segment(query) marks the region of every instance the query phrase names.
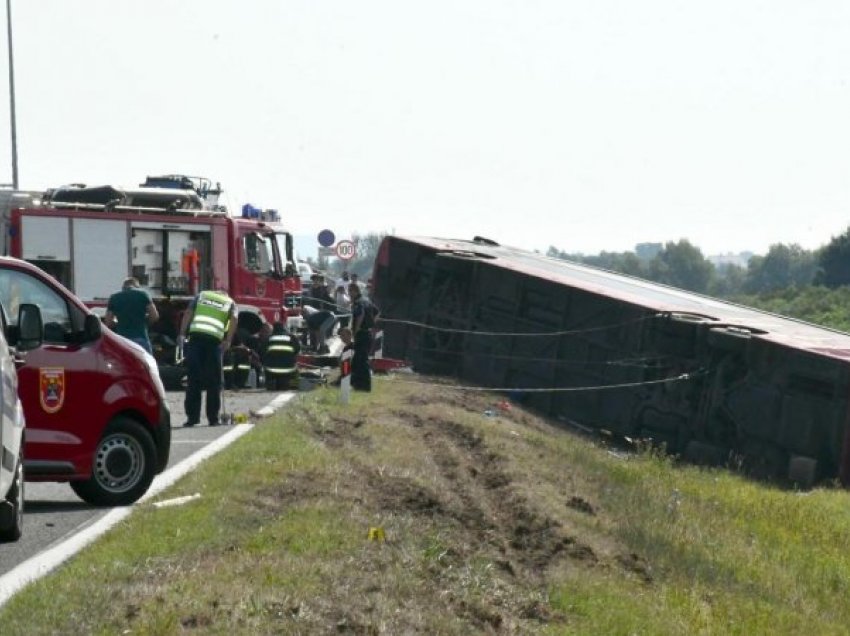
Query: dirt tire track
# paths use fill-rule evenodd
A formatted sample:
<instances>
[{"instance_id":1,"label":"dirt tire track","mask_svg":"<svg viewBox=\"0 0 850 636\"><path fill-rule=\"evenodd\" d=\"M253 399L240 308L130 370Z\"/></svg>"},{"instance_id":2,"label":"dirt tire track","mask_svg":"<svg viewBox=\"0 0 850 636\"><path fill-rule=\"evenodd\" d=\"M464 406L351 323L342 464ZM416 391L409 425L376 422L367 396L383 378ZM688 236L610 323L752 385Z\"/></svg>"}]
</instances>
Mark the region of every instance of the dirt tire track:
<instances>
[{"instance_id":1,"label":"dirt tire track","mask_svg":"<svg viewBox=\"0 0 850 636\"><path fill-rule=\"evenodd\" d=\"M467 510L467 530L474 532L483 540L487 540L508 557L512 574L538 578L560 555L583 561L595 562L597 558L592 548L567 535L559 522L532 509L526 499L513 490L511 477L506 471L504 458L489 450L481 437L471 429L455 422L416 415L410 423L413 427L422 431L422 438L451 488L447 490L460 500L460 505Z\"/></svg>"}]
</instances>

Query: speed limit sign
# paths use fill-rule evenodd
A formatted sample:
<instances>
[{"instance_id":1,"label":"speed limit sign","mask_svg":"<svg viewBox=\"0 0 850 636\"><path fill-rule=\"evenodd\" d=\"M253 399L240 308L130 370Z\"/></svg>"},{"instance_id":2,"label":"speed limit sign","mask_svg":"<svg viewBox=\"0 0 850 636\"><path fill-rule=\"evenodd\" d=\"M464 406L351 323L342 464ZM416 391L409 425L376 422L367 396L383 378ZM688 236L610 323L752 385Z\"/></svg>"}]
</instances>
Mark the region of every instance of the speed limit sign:
<instances>
[{"instance_id":1,"label":"speed limit sign","mask_svg":"<svg viewBox=\"0 0 850 636\"><path fill-rule=\"evenodd\" d=\"M340 240L335 247L335 251L338 258L344 260L349 260L354 258L356 252L355 245L352 241L346 240Z\"/></svg>"}]
</instances>

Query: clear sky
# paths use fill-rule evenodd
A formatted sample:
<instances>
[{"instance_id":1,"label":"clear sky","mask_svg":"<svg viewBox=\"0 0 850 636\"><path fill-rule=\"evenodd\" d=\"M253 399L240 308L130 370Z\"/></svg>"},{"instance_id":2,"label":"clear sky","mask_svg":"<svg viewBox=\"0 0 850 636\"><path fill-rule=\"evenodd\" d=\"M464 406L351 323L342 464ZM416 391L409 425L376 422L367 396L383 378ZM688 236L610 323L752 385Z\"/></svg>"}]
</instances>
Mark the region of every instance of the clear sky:
<instances>
[{"instance_id":1,"label":"clear sky","mask_svg":"<svg viewBox=\"0 0 850 636\"><path fill-rule=\"evenodd\" d=\"M432 0L418 3L380 0L12 0L20 187L36 190L71 182L136 185L147 175L170 172L206 176L223 184L233 209L246 203L279 209L295 235L314 236L325 227L342 237L373 231L465 238L478 234L521 248L591 253L632 249L637 242L689 239L707 254L746 250L762 253L775 242L818 247L850 226L850 4L844 0L516 0ZM0 138L0 181L12 181L8 134ZM0 105L1 121L8 122L8 97Z\"/></svg>"}]
</instances>

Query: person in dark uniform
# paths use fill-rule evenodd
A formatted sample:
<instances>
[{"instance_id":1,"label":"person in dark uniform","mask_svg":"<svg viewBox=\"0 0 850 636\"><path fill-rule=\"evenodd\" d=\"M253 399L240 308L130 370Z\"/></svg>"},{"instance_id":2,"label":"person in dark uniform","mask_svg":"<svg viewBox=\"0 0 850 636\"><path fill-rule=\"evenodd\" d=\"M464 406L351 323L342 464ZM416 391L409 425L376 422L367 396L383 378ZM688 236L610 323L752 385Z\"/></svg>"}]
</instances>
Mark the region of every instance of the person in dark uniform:
<instances>
[{"instance_id":1,"label":"person in dark uniform","mask_svg":"<svg viewBox=\"0 0 850 636\"><path fill-rule=\"evenodd\" d=\"M223 355L223 375L224 387L227 389L237 389L245 388L248 381L252 366L251 361L251 350L245 345L235 340L231 347L226 350Z\"/></svg>"},{"instance_id":2,"label":"person in dark uniform","mask_svg":"<svg viewBox=\"0 0 850 636\"><path fill-rule=\"evenodd\" d=\"M271 326L267 323L263 323L253 314L242 313L239 318L237 329L230 347L223 355L224 388L229 389L256 388L256 384L250 381L252 369L258 383L262 373L261 353L264 334L271 332Z\"/></svg>"},{"instance_id":3,"label":"person in dark uniform","mask_svg":"<svg viewBox=\"0 0 850 636\"><path fill-rule=\"evenodd\" d=\"M180 329L179 344L183 344L186 334L188 338L185 347L185 356L187 368L187 387L184 405L187 417L186 426L194 426L200 422L202 392L206 389L206 414L209 425L214 426L218 424L221 404L222 372L222 356L229 348L233 340L237 326L237 311L235 302L223 291L203 291L197 296L184 314Z\"/></svg>"},{"instance_id":4,"label":"person in dark uniform","mask_svg":"<svg viewBox=\"0 0 850 636\"><path fill-rule=\"evenodd\" d=\"M349 285L349 295L351 299L352 325L352 330L354 334L354 355L352 359L351 376L351 389L362 391L371 391L371 369L369 363L369 356L372 345L372 335L371 331L374 326L379 314L377 308L368 300L362 296L360 285L353 281Z\"/></svg>"},{"instance_id":5,"label":"person in dark uniform","mask_svg":"<svg viewBox=\"0 0 850 636\"><path fill-rule=\"evenodd\" d=\"M300 351L300 344L297 338L291 335L283 324L278 322L274 324L264 352L262 358L266 388L270 390L285 390L292 387L298 380L297 362L297 356Z\"/></svg>"}]
</instances>

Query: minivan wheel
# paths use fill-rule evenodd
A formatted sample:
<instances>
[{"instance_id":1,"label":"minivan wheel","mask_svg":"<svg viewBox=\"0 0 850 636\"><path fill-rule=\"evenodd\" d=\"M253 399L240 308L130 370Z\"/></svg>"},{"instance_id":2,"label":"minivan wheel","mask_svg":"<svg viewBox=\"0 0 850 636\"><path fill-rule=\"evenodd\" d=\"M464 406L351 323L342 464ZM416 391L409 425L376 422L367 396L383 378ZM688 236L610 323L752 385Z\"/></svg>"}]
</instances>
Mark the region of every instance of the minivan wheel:
<instances>
[{"instance_id":1,"label":"minivan wheel","mask_svg":"<svg viewBox=\"0 0 850 636\"><path fill-rule=\"evenodd\" d=\"M12 508L8 517L8 522L0 527L0 542L13 542L19 540L22 535L23 527L24 505L24 478L22 457L19 456L17 465L15 471L15 475L6 500L6 505Z\"/></svg>"},{"instance_id":2,"label":"minivan wheel","mask_svg":"<svg viewBox=\"0 0 850 636\"><path fill-rule=\"evenodd\" d=\"M70 486L80 498L94 506L115 506L130 505L136 501L146 492L154 478L156 467L156 450L151 434L138 422L126 417L116 417L107 428L96 449L93 460L92 475L88 480L72 481Z\"/></svg>"}]
</instances>

